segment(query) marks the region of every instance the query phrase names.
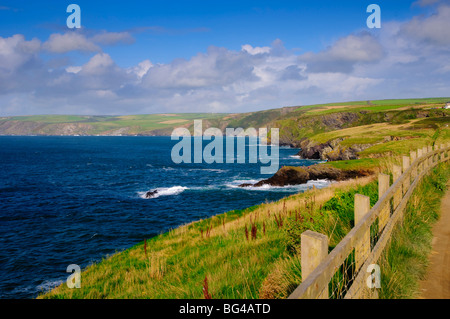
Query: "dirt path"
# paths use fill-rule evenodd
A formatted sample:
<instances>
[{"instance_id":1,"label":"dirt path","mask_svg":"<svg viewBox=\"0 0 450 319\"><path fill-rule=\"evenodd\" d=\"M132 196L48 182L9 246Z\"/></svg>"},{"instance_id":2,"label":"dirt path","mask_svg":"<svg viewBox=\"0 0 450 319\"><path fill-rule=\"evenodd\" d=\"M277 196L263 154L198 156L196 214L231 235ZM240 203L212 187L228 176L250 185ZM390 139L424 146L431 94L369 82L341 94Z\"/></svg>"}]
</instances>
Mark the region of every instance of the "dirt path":
<instances>
[{"instance_id":1,"label":"dirt path","mask_svg":"<svg viewBox=\"0 0 450 319\"><path fill-rule=\"evenodd\" d=\"M433 226L433 234L432 251L430 257L430 262L426 277L426 279L420 283L421 295L421 299L450 299L450 182L446 185L449 187L445 195L442 200L441 209L441 215L439 221Z\"/></svg>"}]
</instances>

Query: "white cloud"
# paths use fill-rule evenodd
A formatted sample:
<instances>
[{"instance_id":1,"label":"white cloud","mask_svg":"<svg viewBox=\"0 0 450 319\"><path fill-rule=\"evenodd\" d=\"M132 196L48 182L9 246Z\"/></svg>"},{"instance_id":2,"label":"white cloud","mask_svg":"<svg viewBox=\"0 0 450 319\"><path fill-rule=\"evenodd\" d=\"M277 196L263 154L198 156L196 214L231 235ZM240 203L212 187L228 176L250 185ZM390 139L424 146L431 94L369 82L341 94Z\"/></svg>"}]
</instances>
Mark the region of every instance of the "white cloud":
<instances>
[{"instance_id":1,"label":"white cloud","mask_svg":"<svg viewBox=\"0 0 450 319\"><path fill-rule=\"evenodd\" d=\"M48 51L54 53L66 53L72 51L97 52L101 51L100 45L113 45L121 43L126 44L132 44L135 40L129 32L108 32L104 31L89 37L84 33L88 33L82 29L79 30L71 31L61 34L57 33L50 35L49 39L43 44L43 48Z\"/></svg>"},{"instance_id":2,"label":"white cloud","mask_svg":"<svg viewBox=\"0 0 450 319\"><path fill-rule=\"evenodd\" d=\"M425 18L421 17L414 17L410 22L406 23L403 27L403 31L407 34L412 38L416 38L423 41L438 45L449 46L450 44L450 6L439 6L437 13Z\"/></svg>"},{"instance_id":3,"label":"white cloud","mask_svg":"<svg viewBox=\"0 0 450 319\"><path fill-rule=\"evenodd\" d=\"M134 43L135 40L129 32L105 32L104 30L104 32L97 34L90 38L91 41L98 44L107 45L111 45L119 43L130 44Z\"/></svg>"},{"instance_id":4,"label":"white cloud","mask_svg":"<svg viewBox=\"0 0 450 319\"><path fill-rule=\"evenodd\" d=\"M89 40L82 34L78 33L74 31L75 32L69 32L62 34L52 34L49 38L43 45L44 49L53 53L64 53L72 51L83 51L92 52L101 51L100 47L98 46L90 40Z\"/></svg>"},{"instance_id":5,"label":"white cloud","mask_svg":"<svg viewBox=\"0 0 450 319\"><path fill-rule=\"evenodd\" d=\"M71 73L77 74L78 73L82 70L82 67L78 66L70 66L65 68L66 72Z\"/></svg>"},{"instance_id":6,"label":"white cloud","mask_svg":"<svg viewBox=\"0 0 450 319\"><path fill-rule=\"evenodd\" d=\"M247 44L246 45L242 45L242 51L244 51L252 55L260 54L269 53L271 49L270 47L252 47L251 45Z\"/></svg>"},{"instance_id":7,"label":"white cloud","mask_svg":"<svg viewBox=\"0 0 450 319\"><path fill-rule=\"evenodd\" d=\"M73 32L52 35L43 45L38 39L26 40L22 34L0 39L0 115L40 113L105 114L119 114L177 112L240 112L285 106L338 101L446 95L450 84L450 66L448 37L445 32L450 29L448 22L450 6L430 7L436 11L434 15L413 18L406 22L384 21L382 29L373 33L353 33L338 39L320 52L309 52L301 55L285 48L281 40L277 39L269 46L253 46L247 42L238 51L212 46L188 59L177 59L169 63L158 64L146 59L134 66L123 68L117 65L111 56L101 50L100 45L123 43L132 40L127 33L104 32L91 35ZM62 61L59 54L74 50L89 52L90 58L84 65L70 65L70 59ZM39 54L44 51L54 52L55 60L45 61Z\"/></svg>"},{"instance_id":8,"label":"white cloud","mask_svg":"<svg viewBox=\"0 0 450 319\"><path fill-rule=\"evenodd\" d=\"M316 73L319 72L337 72L350 73L355 65L358 63L370 63L379 61L384 56L383 48L375 37L368 33L364 33L359 35L350 35L340 39L325 50L318 53L307 53L301 56L300 59L308 64L308 71Z\"/></svg>"},{"instance_id":9,"label":"white cloud","mask_svg":"<svg viewBox=\"0 0 450 319\"><path fill-rule=\"evenodd\" d=\"M413 6L418 6L423 7L435 4L439 2L439 0L419 0L415 2L414 1Z\"/></svg>"},{"instance_id":10,"label":"white cloud","mask_svg":"<svg viewBox=\"0 0 450 319\"><path fill-rule=\"evenodd\" d=\"M251 62L253 59L258 60L245 52L236 52L221 48L210 46L206 53L200 53L188 60L180 59L176 60L169 64L162 64L156 65L149 69L143 78L142 84L147 87L171 89L178 89L209 87L225 85L240 80L247 80L251 81L256 79L252 71L254 66Z\"/></svg>"},{"instance_id":11,"label":"white cloud","mask_svg":"<svg viewBox=\"0 0 450 319\"><path fill-rule=\"evenodd\" d=\"M84 74L88 74L97 75L107 72L107 71L110 67L114 65L114 61L112 59L108 54L104 53L99 53L94 56L81 68L81 72Z\"/></svg>"},{"instance_id":12,"label":"white cloud","mask_svg":"<svg viewBox=\"0 0 450 319\"><path fill-rule=\"evenodd\" d=\"M35 38L29 41L26 41L23 35L17 34L13 36L8 38L0 38L0 68L4 70L13 71L22 66L34 58L39 51L41 46L41 42Z\"/></svg>"},{"instance_id":13,"label":"white cloud","mask_svg":"<svg viewBox=\"0 0 450 319\"><path fill-rule=\"evenodd\" d=\"M132 67L127 70L128 73L134 73L140 79L144 76L153 65L150 60L145 60L141 62L136 66Z\"/></svg>"}]
</instances>

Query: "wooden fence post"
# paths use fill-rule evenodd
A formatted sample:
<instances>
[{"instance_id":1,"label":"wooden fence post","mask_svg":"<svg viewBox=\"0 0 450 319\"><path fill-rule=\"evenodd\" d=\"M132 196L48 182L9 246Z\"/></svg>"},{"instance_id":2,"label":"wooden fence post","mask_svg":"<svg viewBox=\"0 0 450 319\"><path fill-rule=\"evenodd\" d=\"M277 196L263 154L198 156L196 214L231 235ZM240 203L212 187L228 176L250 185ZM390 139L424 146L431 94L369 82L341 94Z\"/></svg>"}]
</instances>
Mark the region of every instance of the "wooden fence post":
<instances>
[{"instance_id":1,"label":"wooden fence post","mask_svg":"<svg viewBox=\"0 0 450 319\"><path fill-rule=\"evenodd\" d=\"M364 263L370 252L370 227L364 234L360 242L356 245L355 250L355 264L356 270L357 272ZM359 194L355 194L354 213L355 227L370 210L370 197Z\"/></svg>"},{"instance_id":2,"label":"wooden fence post","mask_svg":"<svg viewBox=\"0 0 450 319\"><path fill-rule=\"evenodd\" d=\"M410 152L411 164L417 159L417 153L416 151L412 151ZM414 167L413 168L411 174L411 179L414 181L417 176L417 166L416 166Z\"/></svg>"},{"instance_id":3,"label":"wooden fence post","mask_svg":"<svg viewBox=\"0 0 450 319\"><path fill-rule=\"evenodd\" d=\"M408 156L403 156L402 158L402 162L403 174L410 166L410 157ZM405 195L409 188L410 184L410 176L412 175L408 175L403 185L403 195Z\"/></svg>"},{"instance_id":4,"label":"wooden fence post","mask_svg":"<svg viewBox=\"0 0 450 319\"><path fill-rule=\"evenodd\" d=\"M427 170L428 165L428 161L426 160L424 160L423 163L423 171L426 172ZM428 151L426 146L424 147L422 152L425 157L427 153L427 151Z\"/></svg>"},{"instance_id":5,"label":"wooden fence post","mask_svg":"<svg viewBox=\"0 0 450 319\"><path fill-rule=\"evenodd\" d=\"M393 208L395 212L395 210L401 201L402 197L402 188L400 185L400 188L396 191L395 192L393 198ZM400 166L394 165L393 166L393 183L395 183L399 178L402 174L402 169Z\"/></svg>"},{"instance_id":6,"label":"wooden fence post","mask_svg":"<svg viewBox=\"0 0 450 319\"><path fill-rule=\"evenodd\" d=\"M389 188L390 178L390 176L386 174L379 174L378 179L378 199L379 201ZM391 203L387 202L386 206L382 209L379 215L379 232L381 235L381 233L386 225L390 216L390 204Z\"/></svg>"},{"instance_id":7,"label":"wooden fence post","mask_svg":"<svg viewBox=\"0 0 450 319\"><path fill-rule=\"evenodd\" d=\"M422 162L421 164L420 162L417 166L417 173L420 174L422 172L423 168ZM417 152L417 158L421 158L423 154L422 153L422 149L418 149Z\"/></svg>"},{"instance_id":8,"label":"wooden fence post","mask_svg":"<svg viewBox=\"0 0 450 319\"><path fill-rule=\"evenodd\" d=\"M321 262L325 259L328 254L328 238L326 235L322 234L309 230L307 230L301 234L301 263L302 281L305 281L306 279ZM328 299L328 286L320 296L319 295L319 299Z\"/></svg>"}]
</instances>

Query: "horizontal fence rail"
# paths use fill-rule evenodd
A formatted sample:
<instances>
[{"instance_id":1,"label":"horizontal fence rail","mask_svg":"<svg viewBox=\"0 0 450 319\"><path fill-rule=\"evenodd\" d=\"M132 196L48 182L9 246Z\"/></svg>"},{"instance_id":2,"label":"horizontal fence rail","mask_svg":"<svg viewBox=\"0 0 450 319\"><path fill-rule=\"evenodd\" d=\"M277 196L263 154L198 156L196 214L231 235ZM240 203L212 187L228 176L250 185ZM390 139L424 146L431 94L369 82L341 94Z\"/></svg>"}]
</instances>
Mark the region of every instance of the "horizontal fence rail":
<instances>
[{"instance_id":1,"label":"horizontal fence rail","mask_svg":"<svg viewBox=\"0 0 450 319\"><path fill-rule=\"evenodd\" d=\"M355 226L328 255L328 236L307 230L301 236L301 264L303 281L288 298L291 299L324 299L377 298L377 289L370 289L366 281L370 274L374 265L389 242L394 227L403 217L403 212L414 190L421 180L432 168L441 163L449 160L450 143L439 145L427 146L415 151L411 151L409 156L402 156L402 167L394 165L392 169L393 184L389 185L391 175L379 174L378 179L378 201L371 209L369 197L358 194L355 195Z\"/></svg>"}]
</instances>

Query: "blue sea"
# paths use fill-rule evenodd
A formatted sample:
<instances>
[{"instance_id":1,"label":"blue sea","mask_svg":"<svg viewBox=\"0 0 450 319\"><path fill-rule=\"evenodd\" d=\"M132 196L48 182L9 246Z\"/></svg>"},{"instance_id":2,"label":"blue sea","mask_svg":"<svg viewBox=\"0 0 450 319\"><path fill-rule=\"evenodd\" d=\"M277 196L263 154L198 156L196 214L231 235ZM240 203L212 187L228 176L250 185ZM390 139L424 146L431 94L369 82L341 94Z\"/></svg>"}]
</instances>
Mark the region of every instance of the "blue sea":
<instances>
[{"instance_id":1,"label":"blue sea","mask_svg":"<svg viewBox=\"0 0 450 319\"><path fill-rule=\"evenodd\" d=\"M68 264L77 264L83 269L88 265L158 234L186 223L236 209L241 209L265 202L275 201L291 194L303 191L313 185L320 188L328 185L328 181L314 181L307 184L288 187L238 188L238 184L255 182L271 176L260 174L261 163L251 164L174 164L171 158L171 149L176 142L167 137L28 137L0 136L0 298L34 298L41 292L46 291L65 281L70 274L66 272ZM318 162L296 158L297 149L280 148L280 166L307 166ZM158 197L145 199L145 191L158 189Z\"/></svg>"}]
</instances>

